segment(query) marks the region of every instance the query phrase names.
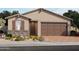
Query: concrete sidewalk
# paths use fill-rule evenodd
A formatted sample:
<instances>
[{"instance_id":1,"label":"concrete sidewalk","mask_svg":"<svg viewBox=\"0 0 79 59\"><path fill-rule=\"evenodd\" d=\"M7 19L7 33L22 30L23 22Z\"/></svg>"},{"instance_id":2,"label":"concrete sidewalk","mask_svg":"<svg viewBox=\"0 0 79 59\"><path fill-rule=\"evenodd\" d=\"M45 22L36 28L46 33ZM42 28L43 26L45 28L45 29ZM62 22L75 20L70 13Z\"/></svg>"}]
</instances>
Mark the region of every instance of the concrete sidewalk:
<instances>
[{"instance_id":1,"label":"concrete sidewalk","mask_svg":"<svg viewBox=\"0 0 79 59\"><path fill-rule=\"evenodd\" d=\"M72 45L79 45L79 42L43 42L35 41L37 42L33 41L16 41L4 40L0 40L0 47L11 47L24 46L59 46Z\"/></svg>"}]
</instances>

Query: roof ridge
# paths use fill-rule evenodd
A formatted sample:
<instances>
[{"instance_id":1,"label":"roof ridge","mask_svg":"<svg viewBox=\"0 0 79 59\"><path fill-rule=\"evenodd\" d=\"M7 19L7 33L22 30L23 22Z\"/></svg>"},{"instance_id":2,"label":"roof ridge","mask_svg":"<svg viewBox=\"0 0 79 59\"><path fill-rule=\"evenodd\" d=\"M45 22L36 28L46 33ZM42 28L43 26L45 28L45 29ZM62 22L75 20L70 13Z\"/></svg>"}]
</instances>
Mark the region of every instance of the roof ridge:
<instances>
[{"instance_id":1,"label":"roof ridge","mask_svg":"<svg viewBox=\"0 0 79 59\"><path fill-rule=\"evenodd\" d=\"M42 10L48 12L52 14L54 14L63 18L70 20L73 20L71 18L64 16L58 14L48 10L43 8L39 8L34 10L21 14L23 15L33 12L38 10Z\"/></svg>"},{"instance_id":2,"label":"roof ridge","mask_svg":"<svg viewBox=\"0 0 79 59\"><path fill-rule=\"evenodd\" d=\"M6 19L11 18L17 16L21 16L29 19L31 19L21 14L14 14L16 15L9 16L4 19Z\"/></svg>"},{"instance_id":3,"label":"roof ridge","mask_svg":"<svg viewBox=\"0 0 79 59\"><path fill-rule=\"evenodd\" d=\"M70 20L72 20L72 19L65 16L63 16L53 12L43 8L39 8L34 10L21 14L19 13L20 14L16 14L11 16L5 17L7 18L12 17L18 15L24 16L24 17L29 18L25 16L23 15L34 12L40 10L41 11L45 11L51 14L53 14L60 17Z\"/></svg>"}]
</instances>

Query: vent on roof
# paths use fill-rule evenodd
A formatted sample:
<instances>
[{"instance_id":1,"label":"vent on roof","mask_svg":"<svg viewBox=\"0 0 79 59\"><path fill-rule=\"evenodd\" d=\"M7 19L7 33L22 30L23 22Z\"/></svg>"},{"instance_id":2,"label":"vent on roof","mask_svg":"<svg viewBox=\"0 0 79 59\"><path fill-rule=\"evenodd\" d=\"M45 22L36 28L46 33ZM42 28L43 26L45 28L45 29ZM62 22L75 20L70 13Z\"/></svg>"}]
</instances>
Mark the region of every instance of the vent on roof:
<instances>
[{"instance_id":1,"label":"vent on roof","mask_svg":"<svg viewBox=\"0 0 79 59\"><path fill-rule=\"evenodd\" d=\"M39 13L43 10L40 8L39 11Z\"/></svg>"}]
</instances>

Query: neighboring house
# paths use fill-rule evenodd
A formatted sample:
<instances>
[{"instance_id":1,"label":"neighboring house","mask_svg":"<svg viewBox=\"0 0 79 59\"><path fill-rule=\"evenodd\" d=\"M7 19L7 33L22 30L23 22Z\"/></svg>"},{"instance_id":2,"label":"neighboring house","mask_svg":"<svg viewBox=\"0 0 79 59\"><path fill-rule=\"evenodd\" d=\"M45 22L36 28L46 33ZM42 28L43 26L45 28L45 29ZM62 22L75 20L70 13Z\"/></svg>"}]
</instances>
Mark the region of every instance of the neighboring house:
<instances>
[{"instance_id":1,"label":"neighboring house","mask_svg":"<svg viewBox=\"0 0 79 59\"><path fill-rule=\"evenodd\" d=\"M31 35L46 36L59 36L66 35L70 35L70 25L71 27L70 21L73 20L64 16L59 15L50 11L46 10L42 8L40 8L23 14L22 15L18 14L12 16L6 17L8 20L8 33L19 35Z\"/></svg>"}]
</instances>

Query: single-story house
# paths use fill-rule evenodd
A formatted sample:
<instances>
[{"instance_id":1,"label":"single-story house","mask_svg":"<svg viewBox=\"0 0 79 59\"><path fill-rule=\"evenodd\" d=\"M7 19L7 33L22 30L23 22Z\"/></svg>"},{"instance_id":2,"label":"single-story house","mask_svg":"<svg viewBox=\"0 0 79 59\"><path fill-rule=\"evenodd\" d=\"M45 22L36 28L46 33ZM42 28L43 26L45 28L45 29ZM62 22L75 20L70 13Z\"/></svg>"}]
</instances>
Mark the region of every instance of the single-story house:
<instances>
[{"instance_id":1,"label":"single-story house","mask_svg":"<svg viewBox=\"0 0 79 59\"><path fill-rule=\"evenodd\" d=\"M8 20L8 33L12 34L21 35L31 35L46 36L59 36L70 35L70 32L71 22L69 21L73 20L69 18L64 16L59 15L55 13L42 8L40 8L35 10L22 14L17 14L12 16L6 17Z\"/></svg>"}]
</instances>

